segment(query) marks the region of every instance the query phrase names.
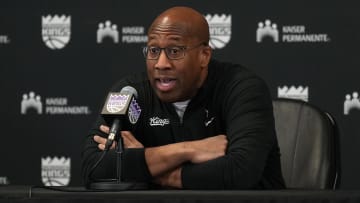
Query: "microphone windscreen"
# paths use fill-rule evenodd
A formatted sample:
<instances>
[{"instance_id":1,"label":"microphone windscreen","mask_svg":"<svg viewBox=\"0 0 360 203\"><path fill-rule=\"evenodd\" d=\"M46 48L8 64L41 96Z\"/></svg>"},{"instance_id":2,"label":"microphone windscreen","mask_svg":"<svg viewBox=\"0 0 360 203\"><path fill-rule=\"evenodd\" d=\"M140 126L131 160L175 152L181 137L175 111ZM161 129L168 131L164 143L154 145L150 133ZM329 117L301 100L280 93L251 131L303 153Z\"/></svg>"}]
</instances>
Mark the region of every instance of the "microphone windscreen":
<instances>
[{"instance_id":1,"label":"microphone windscreen","mask_svg":"<svg viewBox=\"0 0 360 203\"><path fill-rule=\"evenodd\" d=\"M138 95L137 90L133 87L131 86L126 86L121 89L120 93L125 94L133 94L137 99Z\"/></svg>"}]
</instances>

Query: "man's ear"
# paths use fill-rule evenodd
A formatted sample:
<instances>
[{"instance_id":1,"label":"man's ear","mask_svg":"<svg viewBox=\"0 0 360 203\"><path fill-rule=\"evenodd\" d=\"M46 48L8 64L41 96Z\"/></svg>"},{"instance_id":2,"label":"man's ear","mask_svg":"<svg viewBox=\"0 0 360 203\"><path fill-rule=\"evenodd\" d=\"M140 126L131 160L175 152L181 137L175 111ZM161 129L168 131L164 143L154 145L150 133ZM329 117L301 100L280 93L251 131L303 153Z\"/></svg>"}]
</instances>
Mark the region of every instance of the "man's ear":
<instances>
[{"instance_id":1,"label":"man's ear","mask_svg":"<svg viewBox=\"0 0 360 203\"><path fill-rule=\"evenodd\" d=\"M201 63L201 67L207 67L210 61L212 54L212 50L210 46L204 46L206 47L202 47L204 48L202 49L200 57L201 57L200 59Z\"/></svg>"}]
</instances>

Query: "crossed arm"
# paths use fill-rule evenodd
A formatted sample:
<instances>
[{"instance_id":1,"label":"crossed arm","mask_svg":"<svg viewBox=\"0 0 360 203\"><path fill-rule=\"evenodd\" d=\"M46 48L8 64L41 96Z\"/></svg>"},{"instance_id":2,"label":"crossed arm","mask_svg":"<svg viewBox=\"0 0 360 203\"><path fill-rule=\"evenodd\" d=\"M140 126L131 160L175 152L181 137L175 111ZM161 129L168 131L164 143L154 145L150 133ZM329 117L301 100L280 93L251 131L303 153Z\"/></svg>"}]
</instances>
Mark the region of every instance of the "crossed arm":
<instances>
[{"instance_id":1,"label":"crossed arm","mask_svg":"<svg viewBox=\"0 0 360 203\"><path fill-rule=\"evenodd\" d=\"M225 151L227 146L227 140L225 135L219 135L200 140L180 142L156 147L145 148L145 160L154 182L164 186L182 188L181 175L182 164L186 162L198 163L202 163L225 155ZM127 148L144 148L143 144L138 141L129 131L122 131L121 135L123 139L124 147ZM98 148L103 150L107 139L95 134L94 141L98 143ZM101 125L100 130L105 133L109 133L109 127ZM112 147L113 149L115 146L115 142Z\"/></svg>"}]
</instances>

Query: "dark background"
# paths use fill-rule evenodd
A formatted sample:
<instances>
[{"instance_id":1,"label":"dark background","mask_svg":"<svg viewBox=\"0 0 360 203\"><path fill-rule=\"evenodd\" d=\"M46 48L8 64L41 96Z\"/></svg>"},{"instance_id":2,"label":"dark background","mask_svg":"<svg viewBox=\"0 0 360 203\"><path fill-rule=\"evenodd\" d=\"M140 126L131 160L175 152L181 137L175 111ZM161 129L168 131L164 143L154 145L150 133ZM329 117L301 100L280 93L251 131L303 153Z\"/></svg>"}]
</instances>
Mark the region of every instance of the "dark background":
<instances>
[{"instance_id":1,"label":"dark background","mask_svg":"<svg viewBox=\"0 0 360 203\"><path fill-rule=\"evenodd\" d=\"M71 172L70 185L83 185L80 173L80 156L83 140L96 117L108 90L116 80L127 74L145 70L145 63L141 51L143 43L121 43L121 28L125 26L141 26L147 28L154 18L164 9L177 5L191 6L204 14L222 14L231 15L231 38L224 48L214 50L214 57L220 60L242 64L259 74L268 84L273 97L277 98L277 89L284 86L309 87L309 102L332 114L339 124L341 135L340 141L341 151L342 182L340 188L345 189L360 189L360 147L360 109L352 109L348 115L344 115L344 107L345 95L360 91L360 50L360 7L358 1L263 1L259 0L245 1L230 0L218 1L173 1L169 0L135 1L22 1L0 1L0 36L7 36L10 41L6 43L0 43L0 115L1 139L0 156L0 178L6 179L6 184L42 185L41 174L41 158L50 157L64 157L71 158ZM271 38L265 38L262 43L256 43L256 31L259 22L264 22L266 18L277 24L280 33L283 25L302 25L306 27L305 34L316 34L325 33L330 38L330 42L302 42L292 43L282 42L274 43ZM45 98L67 98L69 106L87 106L92 112L87 115L60 115L38 114L30 108L26 115L19 113L23 94L29 94L30 90L41 96L41 101L45 106ZM70 41L63 49L53 50L47 47L42 39L42 16L71 15L71 34ZM109 20L118 27L120 41L117 45L108 38L101 44L96 44L96 34L99 23Z\"/></svg>"}]
</instances>

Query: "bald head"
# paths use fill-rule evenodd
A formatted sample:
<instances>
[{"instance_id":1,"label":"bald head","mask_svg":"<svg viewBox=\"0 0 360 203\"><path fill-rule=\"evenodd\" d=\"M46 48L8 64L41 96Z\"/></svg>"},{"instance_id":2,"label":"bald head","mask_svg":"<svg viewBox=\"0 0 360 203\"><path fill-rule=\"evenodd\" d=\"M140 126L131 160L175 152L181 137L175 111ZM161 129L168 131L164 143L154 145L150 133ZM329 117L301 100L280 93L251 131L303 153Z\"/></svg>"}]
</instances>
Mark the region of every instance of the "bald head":
<instances>
[{"instance_id":1,"label":"bald head","mask_svg":"<svg viewBox=\"0 0 360 203\"><path fill-rule=\"evenodd\" d=\"M174 31L187 38L198 41L208 43L209 39L209 27L207 22L203 15L197 11L191 8L187 7L172 7L159 15L153 22L148 30L148 34L155 32L162 31L166 29Z\"/></svg>"}]
</instances>

